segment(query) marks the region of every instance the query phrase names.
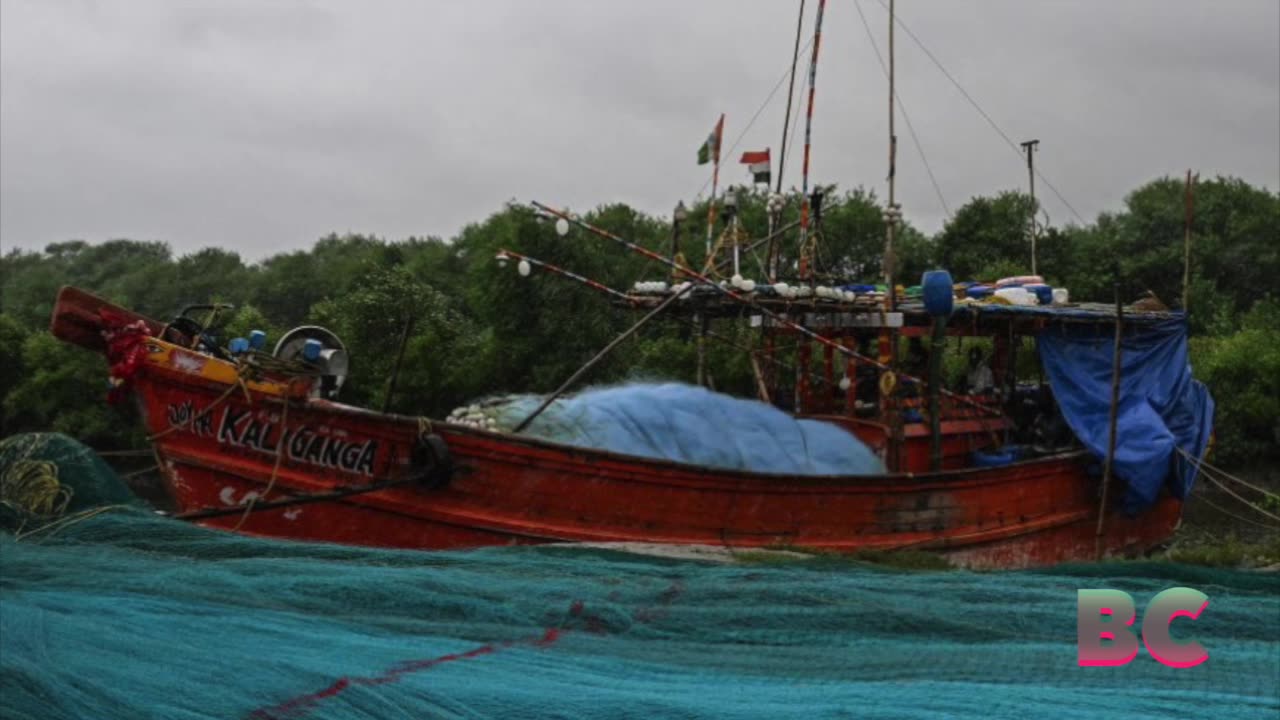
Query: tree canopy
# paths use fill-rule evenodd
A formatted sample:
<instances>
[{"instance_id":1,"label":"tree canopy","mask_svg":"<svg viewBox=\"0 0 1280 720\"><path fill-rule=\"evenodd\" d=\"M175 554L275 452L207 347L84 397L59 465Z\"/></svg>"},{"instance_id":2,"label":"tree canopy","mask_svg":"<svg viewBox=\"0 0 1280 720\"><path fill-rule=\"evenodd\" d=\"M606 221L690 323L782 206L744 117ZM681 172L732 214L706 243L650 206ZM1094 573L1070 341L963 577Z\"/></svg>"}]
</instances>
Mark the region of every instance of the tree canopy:
<instances>
[{"instance_id":1,"label":"tree canopy","mask_svg":"<svg viewBox=\"0 0 1280 720\"><path fill-rule=\"evenodd\" d=\"M99 358L53 340L45 330L58 287L73 284L154 317L168 319L186 305L216 301L236 304L224 332L228 337L263 328L273 337L302 322L328 325L347 341L354 358L345 400L377 407L385 400L385 383L407 321L414 321L392 409L438 416L473 398L495 392L544 392L552 389L636 318L590 288L536 271L527 279L493 260L503 248L538 257L622 290L641 279L668 279L669 271L582 232L561 237L529 208L511 204L450 238L408 238L397 242L366 235L327 235L307 250L285 252L248 264L236 253L212 247L176 257L167 243L118 239L95 245L75 240L50 244L41 251L9 250L0 261L0 431L57 428L106 445L130 443L131 424L115 421L100 402L104 369ZM1280 195L1233 178L1213 178L1196 185L1192 254L1191 320L1203 369L1224 407L1236 396L1264 390L1273 400L1280 392L1255 382L1249 363L1268 361L1267 349L1280 347L1280 329L1270 292L1280 274ZM1129 300L1149 290L1173 308L1181 303L1184 210L1181 178L1159 178L1132 191L1119 211L1101 214L1092 224L1038 229L1038 268L1053 284L1068 287L1074 299L1110 300L1116 271ZM1033 203L1025 194L1011 191L969 199L932 238L906 223L897 231L897 282L914 285L924 270L942 266L958 279L989 280L1030 271L1029 224ZM828 189L825 196L818 269L849 282L880 282L884 248L883 204L872 191ZM657 321L596 369L588 382L614 382L633 376L693 380L693 352L688 326ZM584 213L586 220L664 254L671 248L671 222L613 203ZM744 353L724 345L711 345L708 369L719 390L752 395L755 381ZM1255 453L1276 425L1280 407L1261 401L1235 404L1221 416L1250 427L1242 453ZM707 210L705 201L689 209L681 247L691 265L702 267ZM739 216L755 238L765 235L767 195L757 189L739 192ZM726 323L713 329L744 346L751 343L750 330ZM756 254L743 253L744 276L761 278ZM792 195L781 220L785 225L798 219L799 198ZM785 235L785 267L793 267L795 235Z\"/></svg>"}]
</instances>

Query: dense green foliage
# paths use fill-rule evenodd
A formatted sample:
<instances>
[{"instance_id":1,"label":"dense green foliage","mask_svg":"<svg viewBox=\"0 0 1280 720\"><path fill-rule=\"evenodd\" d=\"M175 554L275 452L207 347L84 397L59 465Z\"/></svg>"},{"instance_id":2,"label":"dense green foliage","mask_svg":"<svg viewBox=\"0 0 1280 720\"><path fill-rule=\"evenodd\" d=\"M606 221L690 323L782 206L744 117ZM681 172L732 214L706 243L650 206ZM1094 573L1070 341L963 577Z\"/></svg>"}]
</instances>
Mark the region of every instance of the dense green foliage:
<instances>
[{"instance_id":1,"label":"dense green foliage","mask_svg":"<svg viewBox=\"0 0 1280 720\"><path fill-rule=\"evenodd\" d=\"M100 358L54 340L45 329L59 285L77 285L153 317L168 318L185 305L219 300L237 305L222 334L229 338L259 327L274 337L304 321L330 326L353 348L353 374L343 399L380 408L386 398L386 383L406 323L413 322L392 409L438 416L475 397L498 391L546 391L552 389L638 317L588 287L535 271L528 279L493 260L503 247L560 265L616 288L669 276L666 270L578 230L563 237L526 207L510 205L450 239L412 238L397 243L362 235L329 235L306 251L287 252L247 265L236 253L210 248L176 258L165 243L116 240L96 245L75 241L55 243L38 252L10 250L0 261L0 433L54 428L100 446L132 443L136 426L102 404L104 369ZM1276 452L1280 407L1280 306L1267 295L1280 275L1280 195L1223 177L1198 184L1192 258L1193 362L1218 399L1218 449L1234 463ZM1102 214L1093 224L1040 230L1038 268L1052 283L1070 288L1073 299L1112 300L1115 270L1127 300L1149 290L1173 308L1181 304L1183 189L1180 179L1162 178L1133 191L1120 212ZM898 281L911 286L929 266L946 267L957 278L987 279L1029 272L1028 196L1010 192L972 199L931 239L907 224L897 233ZM883 255L882 205L872 192L830 192L823 215L819 267L848 281L878 281ZM653 323L593 371L587 382L600 383L635 377L693 380L695 351L689 326L665 320ZM619 204L590 211L584 219L665 254L671 246L671 224ZM718 390L753 395L754 377L744 352L715 342L708 347L710 376ZM691 265L702 265L706 205L692 208L682 234L682 248ZM739 214L757 237L766 226L765 196L757 192L742 195ZM712 330L743 346L753 344L751 329L727 321ZM752 254L742 259L747 277L762 277ZM787 236L784 266L794 261L793 234ZM782 222L795 221L798 203L792 197Z\"/></svg>"}]
</instances>

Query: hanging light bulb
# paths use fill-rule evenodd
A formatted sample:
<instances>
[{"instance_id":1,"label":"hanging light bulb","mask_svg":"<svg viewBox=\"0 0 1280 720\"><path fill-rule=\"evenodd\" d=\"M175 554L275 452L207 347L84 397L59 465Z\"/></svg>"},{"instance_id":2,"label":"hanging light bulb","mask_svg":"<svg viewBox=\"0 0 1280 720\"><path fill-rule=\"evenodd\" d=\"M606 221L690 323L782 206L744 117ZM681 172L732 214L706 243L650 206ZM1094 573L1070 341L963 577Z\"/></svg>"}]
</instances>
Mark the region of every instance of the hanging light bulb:
<instances>
[{"instance_id":1,"label":"hanging light bulb","mask_svg":"<svg viewBox=\"0 0 1280 720\"><path fill-rule=\"evenodd\" d=\"M567 236L569 229L569 223L565 218L561 217L556 220L555 229L558 235L562 237Z\"/></svg>"},{"instance_id":2,"label":"hanging light bulb","mask_svg":"<svg viewBox=\"0 0 1280 720\"><path fill-rule=\"evenodd\" d=\"M523 277L529 276L531 272L531 267L530 263L526 260L521 260L517 266L518 273Z\"/></svg>"},{"instance_id":3,"label":"hanging light bulb","mask_svg":"<svg viewBox=\"0 0 1280 720\"><path fill-rule=\"evenodd\" d=\"M510 259L510 258L505 252L501 252L494 257L497 261L500 268L506 268Z\"/></svg>"}]
</instances>

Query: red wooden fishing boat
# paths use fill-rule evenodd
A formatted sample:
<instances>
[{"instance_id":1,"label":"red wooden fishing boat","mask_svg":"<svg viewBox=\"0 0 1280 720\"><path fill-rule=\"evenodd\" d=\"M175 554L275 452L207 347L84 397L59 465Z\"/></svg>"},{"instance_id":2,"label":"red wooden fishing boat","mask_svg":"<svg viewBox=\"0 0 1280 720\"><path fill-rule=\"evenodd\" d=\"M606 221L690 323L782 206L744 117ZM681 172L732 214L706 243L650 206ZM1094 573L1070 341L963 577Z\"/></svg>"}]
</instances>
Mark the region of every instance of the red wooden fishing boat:
<instances>
[{"instance_id":1,"label":"red wooden fishing boat","mask_svg":"<svg viewBox=\"0 0 1280 720\"><path fill-rule=\"evenodd\" d=\"M1168 538L1178 524L1182 503L1165 492L1145 514L1131 518L1107 505L1098 536L1101 488L1094 458L1078 449L993 467L966 467L974 443L992 432L992 420L961 417L941 423L942 468L930 473L930 435L920 431L903 433L901 471L874 476L784 476L725 470L622 455L416 417L379 413L317 397L317 376L287 372L270 364L194 350L200 330L143 317L69 286L58 295L51 330L60 339L108 354L118 391L135 397L179 512L209 526L265 536L389 547L430 549L559 542L635 542L720 546L736 549L786 546L847 553L867 549L936 551L970 567L1013 568L1142 552ZM830 417L878 449L893 440L891 427L847 416Z\"/></svg>"}]
</instances>

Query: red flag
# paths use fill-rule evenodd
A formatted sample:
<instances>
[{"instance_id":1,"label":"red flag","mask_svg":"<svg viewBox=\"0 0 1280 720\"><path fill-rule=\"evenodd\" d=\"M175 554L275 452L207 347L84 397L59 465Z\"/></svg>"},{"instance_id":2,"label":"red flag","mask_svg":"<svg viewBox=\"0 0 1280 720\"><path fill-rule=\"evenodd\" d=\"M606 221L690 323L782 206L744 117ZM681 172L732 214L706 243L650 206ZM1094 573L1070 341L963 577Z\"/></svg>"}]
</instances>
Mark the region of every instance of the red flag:
<instances>
[{"instance_id":1,"label":"red flag","mask_svg":"<svg viewBox=\"0 0 1280 720\"><path fill-rule=\"evenodd\" d=\"M753 177L754 182L768 185L770 183L771 171L771 167L770 150L768 148L764 151L744 152L741 158L740 163L749 165L749 170Z\"/></svg>"}]
</instances>

